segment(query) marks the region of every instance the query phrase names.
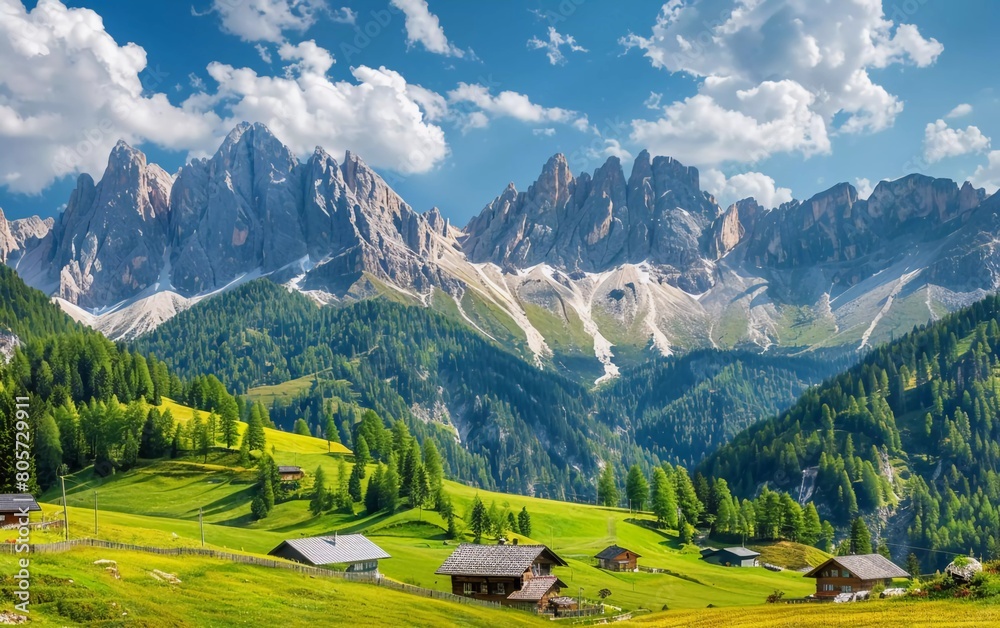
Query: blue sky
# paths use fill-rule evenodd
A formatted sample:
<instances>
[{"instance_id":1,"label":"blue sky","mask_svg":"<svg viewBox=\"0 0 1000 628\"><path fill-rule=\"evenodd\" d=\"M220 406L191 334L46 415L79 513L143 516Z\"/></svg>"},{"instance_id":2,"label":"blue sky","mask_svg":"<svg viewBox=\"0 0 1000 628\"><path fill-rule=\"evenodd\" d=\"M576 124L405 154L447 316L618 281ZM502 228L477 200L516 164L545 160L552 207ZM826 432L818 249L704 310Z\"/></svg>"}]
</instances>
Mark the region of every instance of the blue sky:
<instances>
[{"instance_id":1,"label":"blue sky","mask_svg":"<svg viewBox=\"0 0 1000 628\"><path fill-rule=\"evenodd\" d=\"M201 0L178 2L0 0L0 191L0 205L9 217L55 214L66 201L79 171L100 176L110 148L121 136L173 173L189 158L213 153L224 133L241 119L264 122L302 157L319 143L336 156L351 148L376 167L418 212L436 206L461 226L511 181L524 190L554 152L567 153L573 172L595 169L611 155L621 156L629 172L632 157L645 147L701 168L703 186L728 202L752 194L767 205L809 196L842 180L862 188L915 171L976 183L994 192L1000 182L1000 74L995 28L1000 6L990 1L896 0L686 0L617 2L610 0L476 0Z\"/></svg>"}]
</instances>

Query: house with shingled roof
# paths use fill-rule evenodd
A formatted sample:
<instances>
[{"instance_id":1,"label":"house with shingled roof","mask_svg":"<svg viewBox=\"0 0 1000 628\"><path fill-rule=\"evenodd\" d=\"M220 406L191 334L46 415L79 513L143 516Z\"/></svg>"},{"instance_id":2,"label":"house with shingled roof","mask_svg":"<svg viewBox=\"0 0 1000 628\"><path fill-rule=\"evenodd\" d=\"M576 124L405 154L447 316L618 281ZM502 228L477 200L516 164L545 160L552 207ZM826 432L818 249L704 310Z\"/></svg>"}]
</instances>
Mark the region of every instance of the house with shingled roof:
<instances>
[{"instance_id":1,"label":"house with shingled roof","mask_svg":"<svg viewBox=\"0 0 1000 628\"><path fill-rule=\"evenodd\" d=\"M608 547L603 550L595 556L598 562L599 568L611 571L617 571L622 572L626 571L633 572L638 571L637 559L642 557L638 554L616 544Z\"/></svg>"},{"instance_id":2,"label":"house with shingled roof","mask_svg":"<svg viewBox=\"0 0 1000 628\"><path fill-rule=\"evenodd\" d=\"M567 566L566 562L544 545L521 545L512 544L487 545L462 544L452 553L435 573L451 577L453 594L499 603L536 612L550 611L550 599L560 597L560 591L568 586L551 572L555 566Z\"/></svg>"},{"instance_id":3,"label":"house with shingled roof","mask_svg":"<svg viewBox=\"0 0 1000 628\"><path fill-rule=\"evenodd\" d=\"M392 557L381 548L362 534L353 534L341 535L335 534L331 536L310 537L286 540L268 553L271 555L314 566L345 565L347 572L357 573L361 572L378 573L378 561Z\"/></svg>"},{"instance_id":4,"label":"house with shingled roof","mask_svg":"<svg viewBox=\"0 0 1000 628\"><path fill-rule=\"evenodd\" d=\"M806 578L815 578L817 587L815 598L836 598L843 594L849 594L853 598L860 592L870 592L878 583L890 587L894 578L907 578L910 574L885 557L878 554L836 556L829 559L806 574Z\"/></svg>"},{"instance_id":5,"label":"house with shingled roof","mask_svg":"<svg viewBox=\"0 0 1000 628\"><path fill-rule=\"evenodd\" d=\"M11 527L16 527L28 522L31 512L37 512L41 510L36 500L32 495L26 493L24 494L0 494L0 528Z\"/></svg>"}]
</instances>

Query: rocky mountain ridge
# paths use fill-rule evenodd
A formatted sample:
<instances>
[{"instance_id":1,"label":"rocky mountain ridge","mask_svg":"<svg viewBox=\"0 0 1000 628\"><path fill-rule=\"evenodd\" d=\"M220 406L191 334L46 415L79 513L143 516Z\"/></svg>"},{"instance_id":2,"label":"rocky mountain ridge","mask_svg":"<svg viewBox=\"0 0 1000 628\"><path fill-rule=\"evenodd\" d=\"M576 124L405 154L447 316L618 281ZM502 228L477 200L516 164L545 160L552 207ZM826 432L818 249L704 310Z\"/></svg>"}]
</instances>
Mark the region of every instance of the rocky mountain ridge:
<instances>
[{"instance_id":1,"label":"rocky mountain ridge","mask_svg":"<svg viewBox=\"0 0 1000 628\"><path fill-rule=\"evenodd\" d=\"M839 184L808 199L768 210L749 198L724 209L700 187L699 172L670 158L639 153L627 178L620 160L612 157L592 174L573 175L562 154L548 160L536 181L522 193L511 183L462 230L452 227L436 208L420 215L357 156L348 152L341 163L319 148L303 163L262 125L240 123L211 158L194 160L173 177L123 142L115 146L100 182L82 174L65 210L56 222L0 220L0 260L14 267L30 283L53 295L72 315L114 337L134 337L192 304L248 279L266 275L327 304L385 294L447 312L538 362L598 379L614 376L621 365L641 362L654 352L662 355L705 347L799 351L820 348L859 349L976 299L1000 286L997 201L969 185L917 175L880 183L868 199L860 199L854 186Z\"/></svg>"}]
</instances>

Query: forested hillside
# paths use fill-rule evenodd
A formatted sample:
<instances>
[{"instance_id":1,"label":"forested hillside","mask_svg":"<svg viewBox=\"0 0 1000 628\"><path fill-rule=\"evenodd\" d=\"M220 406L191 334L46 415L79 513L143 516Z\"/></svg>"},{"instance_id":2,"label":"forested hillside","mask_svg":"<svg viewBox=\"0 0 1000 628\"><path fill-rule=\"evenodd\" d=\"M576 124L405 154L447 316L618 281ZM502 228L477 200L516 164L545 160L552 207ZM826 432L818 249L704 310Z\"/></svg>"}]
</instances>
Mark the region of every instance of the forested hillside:
<instances>
[{"instance_id":1,"label":"forested hillside","mask_svg":"<svg viewBox=\"0 0 1000 628\"><path fill-rule=\"evenodd\" d=\"M619 427L661 459L692 468L708 454L754 423L790 407L808 387L850 365L845 358L825 360L814 357L781 356L707 350L675 358L654 360L625 372L598 395L601 418L610 425Z\"/></svg>"},{"instance_id":2,"label":"forested hillside","mask_svg":"<svg viewBox=\"0 0 1000 628\"><path fill-rule=\"evenodd\" d=\"M252 282L180 315L135 344L140 351L161 357L184 377L211 372L239 393L255 385L278 383L326 370L331 379L349 382L359 405L373 409L385 420L405 419L416 436L436 438L454 477L507 491L558 497L592 495L588 479L593 476L598 452L615 447L616 436L596 423L588 414L593 402L586 389L555 374L539 370L458 323L421 308L403 306L383 300L369 300L341 308L319 307L307 298L266 280Z\"/></svg>"},{"instance_id":3,"label":"forested hillside","mask_svg":"<svg viewBox=\"0 0 1000 628\"><path fill-rule=\"evenodd\" d=\"M104 473L133 465L141 453L150 458L166 454L176 431L172 418L155 407L164 396L196 397L201 407L230 405L235 421L236 405L223 386L212 378L199 378L186 385L168 371L167 365L116 345L97 332L76 324L41 293L26 286L12 270L0 265L0 326L14 333L18 339L7 363L0 362L0 492L14 492L24 470L16 467L15 433L26 430L35 453L26 477L30 477L29 489L47 488L57 480L59 473L97 463ZM28 430L18 429L17 398L27 399Z\"/></svg>"},{"instance_id":4,"label":"forested hillside","mask_svg":"<svg viewBox=\"0 0 1000 628\"><path fill-rule=\"evenodd\" d=\"M913 550L930 566L940 566L949 555L931 550L997 557L1000 552L997 531L1000 527L1000 371L1000 297L994 296L873 351L862 363L808 392L787 412L748 429L705 461L701 468L705 474L728 479L736 494L753 494L762 483L796 490L800 485L821 504L821 512L844 524L858 512L871 513L900 555Z\"/></svg>"}]
</instances>

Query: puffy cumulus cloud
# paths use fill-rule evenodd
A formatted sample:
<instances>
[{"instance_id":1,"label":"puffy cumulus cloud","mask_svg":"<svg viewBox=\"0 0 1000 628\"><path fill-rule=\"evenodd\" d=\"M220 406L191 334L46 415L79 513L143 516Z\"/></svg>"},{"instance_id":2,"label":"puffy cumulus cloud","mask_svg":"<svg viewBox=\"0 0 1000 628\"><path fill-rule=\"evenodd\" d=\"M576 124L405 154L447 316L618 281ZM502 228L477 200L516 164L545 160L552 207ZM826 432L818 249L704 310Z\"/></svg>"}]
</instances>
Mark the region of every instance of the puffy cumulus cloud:
<instances>
[{"instance_id":1,"label":"puffy cumulus cloud","mask_svg":"<svg viewBox=\"0 0 1000 628\"><path fill-rule=\"evenodd\" d=\"M726 106L708 94L700 94L664 107L658 120L633 120L631 138L636 145L646 146L652 153L670 155L684 162L700 165L716 165L727 161L756 162L776 153L798 151L806 155L830 152L830 142L823 118L813 110L814 96L801 86L791 81L765 82L748 90L737 91L732 106Z\"/></svg>"},{"instance_id":2,"label":"puffy cumulus cloud","mask_svg":"<svg viewBox=\"0 0 1000 628\"><path fill-rule=\"evenodd\" d=\"M721 171L714 169L708 169L701 174L702 187L712 193L724 208L737 201L750 197L754 198L760 205L766 208L774 208L792 200L793 196L790 189L777 186L773 178L759 172L750 172L738 174L728 178Z\"/></svg>"},{"instance_id":3,"label":"puffy cumulus cloud","mask_svg":"<svg viewBox=\"0 0 1000 628\"><path fill-rule=\"evenodd\" d=\"M332 81L324 74L333 62L332 56L311 41L296 46L286 45L279 50L280 57L289 62L284 77L261 76L249 68L237 68L221 63L211 63L208 68L209 75L218 83L218 89L204 105L220 106L229 114L220 127L226 130L242 120L258 121L265 124L295 152L304 156L319 144L335 155L349 149L363 156L370 164L408 174L428 171L447 156L448 148L443 130L428 119L440 116L445 105L443 97L421 87L408 84L402 75L389 69L361 66L350 69L355 81Z\"/></svg>"},{"instance_id":4,"label":"puffy cumulus cloud","mask_svg":"<svg viewBox=\"0 0 1000 628\"><path fill-rule=\"evenodd\" d=\"M925 129L924 145L924 158L929 163L934 163L946 158L975 153L980 153L989 149L991 141L976 126L970 126L963 130L950 128L944 120L940 119L935 122L928 124Z\"/></svg>"},{"instance_id":5,"label":"puffy cumulus cloud","mask_svg":"<svg viewBox=\"0 0 1000 628\"><path fill-rule=\"evenodd\" d=\"M669 0L663 7L648 37L632 33L619 40L627 48L641 49L654 67L685 73L701 81L698 96L666 107L662 119L635 121L635 140L654 141L666 148L675 143L693 145L691 133L701 142L713 143L696 152L704 164L748 161L779 152L829 152L829 134L875 132L891 127L903 107L901 100L873 81L868 71L904 63L922 67L933 64L944 48L937 40L924 38L912 24L897 25L883 16L882 0L859 0L838 4L834 12L829 2L798 0ZM727 122L718 133L683 122L705 116ZM748 141L756 149L749 155L744 151ZM744 97L755 90L760 92L753 98ZM743 130L731 126L739 120Z\"/></svg>"},{"instance_id":6,"label":"puffy cumulus cloud","mask_svg":"<svg viewBox=\"0 0 1000 628\"><path fill-rule=\"evenodd\" d=\"M855 178L855 186L860 199L866 200L870 197L874 190L874 187L868 178Z\"/></svg>"},{"instance_id":7,"label":"puffy cumulus cloud","mask_svg":"<svg viewBox=\"0 0 1000 628\"><path fill-rule=\"evenodd\" d=\"M405 27L407 35L407 41L410 46L419 43L430 52L447 56L464 57L464 51L451 44L447 38L437 16L430 12L427 0L391 0L391 4L403 12L405 17Z\"/></svg>"},{"instance_id":8,"label":"puffy cumulus cloud","mask_svg":"<svg viewBox=\"0 0 1000 628\"><path fill-rule=\"evenodd\" d=\"M989 194L995 194L1000 188L1000 149L989 152L987 164L978 167L970 180L975 186L985 188Z\"/></svg>"},{"instance_id":9,"label":"puffy cumulus cloud","mask_svg":"<svg viewBox=\"0 0 1000 628\"><path fill-rule=\"evenodd\" d=\"M41 0L29 13L19 0L0 0L0 107L0 183L15 192L37 193L59 177L84 172L99 174L104 168L109 153L120 137L132 143L153 142L166 148L185 149L202 144L219 122L215 114L172 104L160 90L167 88L168 76L156 67L148 68L145 49L133 43L119 46L105 30L101 17L90 9L68 8L57 0Z\"/></svg>"},{"instance_id":10,"label":"puffy cumulus cloud","mask_svg":"<svg viewBox=\"0 0 1000 628\"><path fill-rule=\"evenodd\" d=\"M946 116L948 119L952 119L966 116L972 113L973 109L972 105L965 103L958 105L949 112Z\"/></svg>"},{"instance_id":11,"label":"puffy cumulus cloud","mask_svg":"<svg viewBox=\"0 0 1000 628\"><path fill-rule=\"evenodd\" d=\"M459 113L464 129L485 128L491 119L506 117L533 124L560 123L570 124L581 131L590 128L586 116L571 110L555 107L548 108L533 102L527 95L512 91L502 91L494 97L487 86L460 82L456 88L447 93L449 102L474 108L465 114Z\"/></svg>"},{"instance_id":12,"label":"puffy cumulus cloud","mask_svg":"<svg viewBox=\"0 0 1000 628\"><path fill-rule=\"evenodd\" d=\"M548 40L543 40L533 36L527 43L529 48L537 50L545 50L548 59L551 65L560 65L566 62L565 56L562 50L565 46L570 52L588 52L588 50L577 43L574 37L561 34L554 27L548 26Z\"/></svg>"},{"instance_id":13,"label":"puffy cumulus cloud","mask_svg":"<svg viewBox=\"0 0 1000 628\"><path fill-rule=\"evenodd\" d=\"M214 0L212 10L219 15L222 28L225 32L235 35L248 42L265 41L279 43L285 40L285 31L304 32L316 22L318 12L325 9L323 0ZM338 12L334 16L345 17Z\"/></svg>"}]
</instances>

